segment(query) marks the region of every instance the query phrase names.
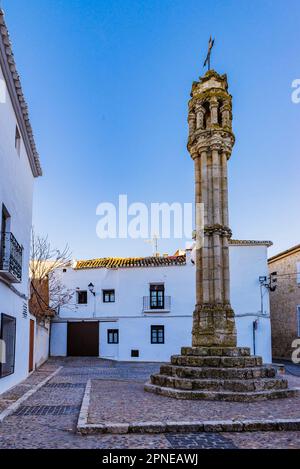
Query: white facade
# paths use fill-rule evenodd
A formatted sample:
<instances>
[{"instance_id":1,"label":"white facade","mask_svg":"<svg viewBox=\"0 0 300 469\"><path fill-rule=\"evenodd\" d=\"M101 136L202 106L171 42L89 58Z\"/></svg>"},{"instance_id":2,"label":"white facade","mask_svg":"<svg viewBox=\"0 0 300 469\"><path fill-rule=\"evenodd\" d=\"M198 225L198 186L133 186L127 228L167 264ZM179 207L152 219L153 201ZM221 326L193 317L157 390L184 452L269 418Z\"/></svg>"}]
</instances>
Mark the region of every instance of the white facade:
<instances>
[{"instance_id":1,"label":"white facade","mask_svg":"<svg viewBox=\"0 0 300 469\"><path fill-rule=\"evenodd\" d=\"M1 11L0 16L0 83L1 87L0 100L0 208L1 216L0 220L1 230L0 263L0 339L5 335L5 328L3 324L3 315L16 321L15 326L16 333L14 338L15 348L14 363L9 374L0 367L0 394L28 376L29 364L29 329L28 296L28 279L30 248L30 237L32 218L32 202L34 177L40 175L40 169L29 123L26 119L27 113L22 106L24 99L19 84L19 79L17 74L12 75L15 66L11 54L5 23ZM19 246L23 248L21 261L17 254ZM22 275L16 275L16 270L21 266ZM11 349L10 345L5 344L6 350ZM16 264L12 263L15 258Z\"/></svg>"},{"instance_id":2,"label":"white facade","mask_svg":"<svg viewBox=\"0 0 300 469\"><path fill-rule=\"evenodd\" d=\"M191 252L187 251L185 265L153 267L93 268L78 270L70 267L56 274L61 275L64 285L75 292L71 304L61 309L59 316L51 322L50 356L66 356L68 352L68 323L92 321L98 323L99 331L99 357L123 361L168 361L171 355L180 352L181 346L191 345L192 315L195 304L195 267L191 260ZM243 242L232 242L230 246L231 290L232 305L235 311L239 346L249 346L254 352L254 340L256 354L262 356L265 362L271 362L271 341L268 290L260 287L259 277L268 275L267 264L267 243ZM150 285L164 285L165 305L164 310L143 310L144 297L149 297ZM164 326L164 344L151 343L151 326ZM108 344L108 330L119 330L119 343ZM114 290L115 301L110 303L103 302L103 290ZM77 304L77 291L87 291L87 304ZM131 350L139 350L139 357L132 357ZM95 296L90 292L88 286L93 283ZM253 322L258 319L254 339Z\"/></svg>"},{"instance_id":3,"label":"white facade","mask_svg":"<svg viewBox=\"0 0 300 469\"><path fill-rule=\"evenodd\" d=\"M41 322L35 321L35 336L34 353L34 357L35 367L38 368L48 359L49 355L49 342L50 320L45 321Z\"/></svg>"}]
</instances>

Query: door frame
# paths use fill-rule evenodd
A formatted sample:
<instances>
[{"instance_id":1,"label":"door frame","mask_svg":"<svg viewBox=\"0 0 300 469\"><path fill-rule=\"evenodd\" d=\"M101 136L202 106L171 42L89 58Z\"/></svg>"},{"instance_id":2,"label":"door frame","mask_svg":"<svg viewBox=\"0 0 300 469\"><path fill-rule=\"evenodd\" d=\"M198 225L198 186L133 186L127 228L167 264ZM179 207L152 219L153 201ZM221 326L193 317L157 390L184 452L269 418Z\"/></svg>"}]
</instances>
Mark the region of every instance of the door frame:
<instances>
[{"instance_id":1,"label":"door frame","mask_svg":"<svg viewBox=\"0 0 300 469\"><path fill-rule=\"evenodd\" d=\"M34 372L35 362L34 358L35 338L35 321L32 319L30 319L29 328L29 372L30 374L33 370Z\"/></svg>"}]
</instances>

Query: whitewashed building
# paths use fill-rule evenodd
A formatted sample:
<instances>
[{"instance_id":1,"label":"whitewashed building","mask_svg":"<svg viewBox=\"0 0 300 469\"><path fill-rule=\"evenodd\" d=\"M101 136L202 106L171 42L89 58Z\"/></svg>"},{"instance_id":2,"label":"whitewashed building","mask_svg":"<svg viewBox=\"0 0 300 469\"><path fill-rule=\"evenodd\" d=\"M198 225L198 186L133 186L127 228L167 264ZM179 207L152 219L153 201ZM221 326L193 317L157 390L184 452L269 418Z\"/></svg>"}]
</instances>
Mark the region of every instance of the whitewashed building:
<instances>
[{"instance_id":1,"label":"whitewashed building","mask_svg":"<svg viewBox=\"0 0 300 469\"><path fill-rule=\"evenodd\" d=\"M30 238L32 219L32 203L34 178L41 175L41 169L28 116L27 108L16 67L3 14L0 10L0 208L1 212L0 261L0 369L0 394L25 378L34 366L34 345L35 325L34 318L30 318L28 311L28 292L29 283L28 279L30 248Z\"/></svg>"},{"instance_id":2,"label":"whitewashed building","mask_svg":"<svg viewBox=\"0 0 300 469\"><path fill-rule=\"evenodd\" d=\"M181 345L191 345L192 316L195 303L195 269L192 250L188 250L182 255L163 257L135 258L106 258L75 262L73 266L57 272L66 287L74 292L72 304L61 309L58 316L51 323L50 354L54 356L94 356L123 361L168 361L171 355L179 352ZM266 363L271 362L271 337L268 289L261 284L260 277L268 277L267 250L271 243L262 241L231 241L230 248L231 290L231 302L235 312L238 335L238 345L251 347L252 352L262 356Z\"/></svg>"}]
</instances>

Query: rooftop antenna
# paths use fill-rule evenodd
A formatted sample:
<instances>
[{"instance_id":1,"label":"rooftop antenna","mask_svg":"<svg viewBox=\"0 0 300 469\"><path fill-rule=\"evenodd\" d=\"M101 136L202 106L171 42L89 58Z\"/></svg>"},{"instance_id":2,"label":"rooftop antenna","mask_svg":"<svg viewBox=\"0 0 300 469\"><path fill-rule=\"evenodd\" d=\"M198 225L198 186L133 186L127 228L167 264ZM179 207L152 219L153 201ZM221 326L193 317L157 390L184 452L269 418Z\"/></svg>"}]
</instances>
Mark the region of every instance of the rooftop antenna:
<instances>
[{"instance_id":1,"label":"rooftop antenna","mask_svg":"<svg viewBox=\"0 0 300 469\"><path fill-rule=\"evenodd\" d=\"M146 240L145 242L151 244L152 244L152 246L153 256L157 257L158 255L158 239L159 239L158 235L154 234L151 239Z\"/></svg>"}]
</instances>

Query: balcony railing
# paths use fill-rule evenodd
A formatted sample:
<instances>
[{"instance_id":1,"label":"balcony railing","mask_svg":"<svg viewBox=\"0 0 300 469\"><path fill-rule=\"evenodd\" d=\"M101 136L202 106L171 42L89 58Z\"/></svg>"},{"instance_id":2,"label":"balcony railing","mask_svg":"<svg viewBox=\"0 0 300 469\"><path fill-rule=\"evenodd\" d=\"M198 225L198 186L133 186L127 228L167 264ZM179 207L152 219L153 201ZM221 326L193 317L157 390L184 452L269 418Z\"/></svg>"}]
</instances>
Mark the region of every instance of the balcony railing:
<instances>
[{"instance_id":1,"label":"balcony railing","mask_svg":"<svg viewBox=\"0 0 300 469\"><path fill-rule=\"evenodd\" d=\"M143 312L154 312L152 313L159 312L169 312L171 308L171 297L169 296L164 296L161 301L157 301L157 299L153 300L154 299L149 296L144 296L143 299Z\"/></svg>"},{"instance_id":2,"label":"balcony railing","mask_svg":"<svg viewBox=\"0 0 300 469\"><path fill-rule=\"evenodd\" d=\"M11 232L1 233L0 259L0 275L5 278L12 283L20 283L22 279L22 265L23 247L19 244Z\"/></svg>"}]
</instances>

